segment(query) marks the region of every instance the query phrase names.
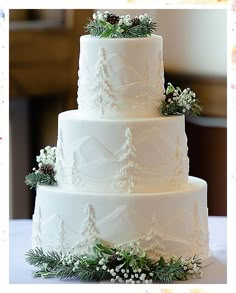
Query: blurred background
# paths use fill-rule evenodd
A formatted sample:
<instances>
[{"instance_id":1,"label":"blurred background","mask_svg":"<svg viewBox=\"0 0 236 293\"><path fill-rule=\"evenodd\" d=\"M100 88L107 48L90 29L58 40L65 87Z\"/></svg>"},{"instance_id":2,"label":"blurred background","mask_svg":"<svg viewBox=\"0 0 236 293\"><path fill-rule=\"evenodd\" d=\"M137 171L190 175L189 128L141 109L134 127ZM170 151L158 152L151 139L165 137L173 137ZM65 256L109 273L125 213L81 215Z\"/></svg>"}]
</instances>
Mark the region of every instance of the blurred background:
<instances>
[{"instance_id":1,"label":"blurred background","mask_svg":"<svg viewBox=\"0 0 236 293\"><path fill-rule=\"evenodd\" d=\"M57 132L57 119L59 113L71 109L77 108L76 98L77 92L77 78L79 51L79 37L84 34L84 27L88 18L92 17L93 10L18 10L9 11L10 23L10 167L10 218L31 218L34 209L35 191L31 191L24 183L25 177L36 165L36 157L41 149L47 145L56 146ZM164 43L164 56L165 82L170 82L182 88L189 87L196 92L204 108L202 116L186 118L186 131L188 138L190 165L190 175L205 179L208 184L208 206L210 215L226 215L226 203L227 199L226 182L226 154L227 76L227 10L212 9L192 10L159 10L112 10L111 12L123 15L128 14L132 16L139 15L145 12L155 18L158 25L157 34L162 35Z\"/></svg>"}]
</instances>

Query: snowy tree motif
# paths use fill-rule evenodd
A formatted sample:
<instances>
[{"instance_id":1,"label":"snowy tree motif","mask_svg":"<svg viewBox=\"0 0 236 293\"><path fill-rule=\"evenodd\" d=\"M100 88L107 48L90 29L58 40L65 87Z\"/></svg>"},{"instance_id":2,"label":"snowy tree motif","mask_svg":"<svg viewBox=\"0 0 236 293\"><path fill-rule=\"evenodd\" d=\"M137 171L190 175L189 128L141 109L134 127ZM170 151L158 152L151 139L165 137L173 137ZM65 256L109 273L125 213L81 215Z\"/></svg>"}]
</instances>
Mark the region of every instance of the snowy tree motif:
<instances>
[{"instance_id":1,"label":"snowy tree motif","mask_svg":"<svg viewBox=\"0 0 236 293\"><path fill-rule=\"evenodd\" d=\"M197 202L195 202L194 209L194 219L193 226L192 243L192 255L196 255L199 256L200 250L202 245L201 232L200 218L199 209L199 203Z\"/></svg>"},{"instance_id":2,"label":"snowy tree motif","mask_svg":"<svg viewBox=\"0 0 236 293\"><path fill-rule=\"evenodd\" d=\"M88 204L85 209L85 213L86 217L82 225L81 232L80 232L84 239L86 239L87 242L90 242L95 240L98 238L99 232L96 226L96 221L94 208L89 204Z\"/></svg>"},{"instance_id":3,"label":"snowy tree motif","mask_svg":"<svg viewBox=\"0 0 236 293\"><path fill-rule=\"evenodd\" d=\"M65 232L64 223L62 219L60 219L59 224L59 230L57 240L57 244L56 249L57 251L61 251L61 252L65 251L66 247L65 246Z\"/></svg>"},{"instance_id":4,"label":"snowy tree motif","mask_svg":"<svg viewBox=\"0 0 236 293\"><path fill-rule=\"evenodd\" d=\"M96 65L95 74L95 83L91 90L92 90L93 94L92 105L90 106L101 109L100 110L100 114L103 115L105 109L114 109L118 106L114 103L114 96L112 92L112 86L109 79L108 72L108 63L106 54L104 49L102 47L99 51L98 57L98 61Z\"/></svg>"},{"instance_id":5,"label":"snowy tree motif","mask_svg":"<svg viewBox=\"0 0 236 293\"><path fill-rule=\"evenodd\" d=\"M57 181L57 182L61 183L65 182L66 178L65 169L64 156L63 147L62 149L63 141L62 129L59 129L57 144L56 159L56 173L55 177Z\"/></svg>"},{"instance_id":6,"label":"snowy tree motif","mask_svg":"<svg viewBox=\"0 0 236 293\"><path fill-rule=\"evenodd\" d=\"M41 247L41 210L39 206L37 204L35 210L33 217L32 237L32 246L35 247Z\"/></svg>"},{"instance_id":7,"label":"snowy tree motif","mask_svg":"<svg viewBox=\"0 0 236 293\"><path fill-rule=\"evenodd\" d=\"M154 258L157 258L162 255L162 256L165 255L165 248L160 242L160 241L163 237L159 231L159 224L157 218L155 214L153 214L152 219L151 225L150 229L148 233L143 240L142 239L141 245L144 246L144 250L151 256Z\"/></svg>"},{"instance_id":8,"label":"snowy tree motif","mask_svg":"<svg viewBox=\"0 0 236 293\"><path fill-rule=\"evenodd\" d=\"M204 255L206 255L208 252L209 237L208 222L208 212L206 212L203 219L201 227L202 243L202 249L201 253Z\"/></svg>"},{"instance_id":9,"label":"snowy tree motif","mask_svg":"<svg viewBox=\"0 0 236 293\"><path fill-rule=\"evenodd\" d=\"M140 94L135 97L139 99L138 100L134 107L137 108L143 108L147 110L153 110L159 108L164 97L164 87L163 64L162 57L161 52L159 56L159 61L157 65L158 71L156 82L153 82L150 75L150 71L147 63L146 68L142 85L143 90Z\"/></svg>"},{"instance_id":10,"label":"snowy tree motif","mask_svg":"<svg viewBox=\"0 0 236 293\"><path fill-rule=\"evenodd\" d=\"M75 150L73 153L73 158L72 171L72 175L71 177L73 189L78 190L81 185L81 181L79 171L79 164L76 154Z\"/></svg>"},{"instance_id":11,"label":"snowy tree motif","mask_svg":"<svg viewBox=\"0 0 236 293\"><path fill-rule=\"evenodd\" d=\"M175 159L177 163L175 170L175 173L173 178L172 183L175 187L179 187L185 183L186 177L188 174L188 159L186 158L187 156L187 150L183 150L183 148L180 143L180 139L178 135L176 141L176 150Z\"/></svg>"},{"instance_id":12,"label":"snowy tree motif","mask_svg":"<svg viewBox=\"0 0 236 293\"><path fill-rule=\"evenodd\" d=\"M70 250L74 253L81 254L88 253L90 250L90 245L92 245L96 239L100 238L99 235L100 234L98 229L96 226L96 220L94 208L89 204L85 207L85 210L84 212L86 217L83 223L82 224L80 233L82 237Z\"/></svg>"},{"instance_id":13,"label":"snowy tree motif","mask_svg":"<svg viewBox=\"0 0 236 293\"><path fill-rule=\"evenodd\" d=\"M115 176L113 181L112 186L122 190L126 192L132 192L135 187L135 185L142 184L142 179L134 174L138 170L139 166L135 161L136 161L136 150L135 146L133 142L133 136L130 128L126 128L126 141L123 147L125 151L124 155L120 158L120 162L124 163L124 164L120 169Z\"/></svg>"}]
</instances>

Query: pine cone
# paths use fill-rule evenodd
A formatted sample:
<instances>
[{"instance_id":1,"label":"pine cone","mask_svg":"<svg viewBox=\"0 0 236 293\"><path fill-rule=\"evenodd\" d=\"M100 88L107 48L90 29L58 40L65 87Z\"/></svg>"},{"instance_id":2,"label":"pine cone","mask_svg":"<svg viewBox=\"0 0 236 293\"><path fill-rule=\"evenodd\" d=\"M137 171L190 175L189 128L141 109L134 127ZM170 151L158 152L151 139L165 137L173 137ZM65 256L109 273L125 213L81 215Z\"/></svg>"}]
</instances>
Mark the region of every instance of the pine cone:
<instances>
[{"instance_id":1,"label":"pine cone","mask_svg":"<svg viewBox=\"0 0 236 293\"><path fill-rule=\"evenodd\" d=\"M120 17L113 13L109 14L108 13L106 20L108 22L113 25L115 25L119 22L120 18Z\"/></svg>"},{"instance_id":2,"label":"pine cone","mask_svg":"<svg viewBox=\"0 0 236 293\"><path fill-rule=\"evenodd\" d=\"M173 93L168 93L170 94L166 95L165 101L168 105L170 103L169 99L173 100L173 96L174 98Z\"/></svg>"},{"instance_id":3,"label":"pine cone","mask_svg":"<svg viewBox=\"0 0 236 293\"><path fill-rule=\"evenodd\" d=\"M48 164L44 165L42 165L39 170L40 172L46 175L53 176L55 173L53 168L52 165Z\"/></svg>"},{"instance_id":4,"label":"pine cone","mask_svg":"<svg viewBox=\"0 0 236 293\"><path fill-rule=\"evenodd\" d=\"M115 255L111 255L109 258L109 261L114 264L118 261L118 259L117 261L118 256L114 254Z\"/></svg>"},{"instance_id":5,"label":"pine cone","mask_svg":"<svg viewBox=\"0 0 236 293\"><path fill-rule=\"evenodd\" d=\"M136 26L140 24L140 19L137 17L135 17L132 21L132 26Z\"/></svg>"}]
</instances>

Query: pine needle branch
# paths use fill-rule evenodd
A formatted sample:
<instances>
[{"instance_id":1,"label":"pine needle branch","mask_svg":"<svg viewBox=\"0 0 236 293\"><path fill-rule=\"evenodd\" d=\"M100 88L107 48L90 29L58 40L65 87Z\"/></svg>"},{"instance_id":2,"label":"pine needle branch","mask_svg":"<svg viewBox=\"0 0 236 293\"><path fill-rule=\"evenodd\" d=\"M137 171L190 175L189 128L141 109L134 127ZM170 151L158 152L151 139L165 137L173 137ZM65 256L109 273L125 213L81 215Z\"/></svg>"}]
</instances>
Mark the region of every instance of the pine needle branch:
<instances>
[{"instance_id":1,"label":"pine needle branch","mask_svg":"<svg viewBox=\"0 0 236 293\"><path fill-rule=\"evenodd\" d=\"M52 175L44 174L40 172L34 173L36 172L29 173L31 174L26 175L25 180L26 185L30 186L30 189L36 188L38 184L49 185L56 185L57 183L54 176Z\"/></svg>"},{"instance_id":2,"label":"pine needle branch","mask_svg":"<svg viewBox=\"0 0 236 293\"><path fill-rule=\"evenodd\" d=\"M106 244L97 241L92 248L95 253L92 255L85 255L62 254L55 251L51 251L44 253L41 248L32 249L26 253L26 261L30 264L40 269L33 275L45 278L48 277L56 277L60 279L67 279L72 278L77 279L82 282L94 282L110 280L111 282L132 283L149 283L155 281L168 283L177 280L187 280L187 276L190 275L197 277L201 277L200 266L201 262L196 256L186 260L171 258L168 262L162 257L157 261L152 260L144 251L135 244L130 245L126 247L121 246L113 248Z\"/></svg>"}]
</instances>

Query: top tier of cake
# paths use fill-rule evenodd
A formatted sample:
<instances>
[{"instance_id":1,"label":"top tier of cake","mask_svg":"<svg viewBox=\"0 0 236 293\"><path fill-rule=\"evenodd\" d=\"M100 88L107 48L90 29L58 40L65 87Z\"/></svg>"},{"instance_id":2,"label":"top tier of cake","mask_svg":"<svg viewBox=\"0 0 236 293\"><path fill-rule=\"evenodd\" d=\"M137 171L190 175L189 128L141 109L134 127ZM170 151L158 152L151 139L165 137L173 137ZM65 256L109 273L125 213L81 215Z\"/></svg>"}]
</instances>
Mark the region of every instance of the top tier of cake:
<instances>
[{"instance_id":1,"label":"top tier of cake","mask_svg":"<svg viewBox=\"0 0 236 293\"><path fill-rule=\"evenodd\" d=\"M121 38L117 39L101 38L85 35L80 38L79 78L78 85L78 104L80 117L87 119L107 119L148 118L160 116L161 114L158 108L163 98L164 88L164 77L163 60L162 37L156 35L144 38Z\"/></svg>"}]
</instances>

